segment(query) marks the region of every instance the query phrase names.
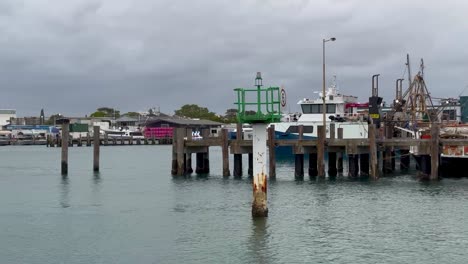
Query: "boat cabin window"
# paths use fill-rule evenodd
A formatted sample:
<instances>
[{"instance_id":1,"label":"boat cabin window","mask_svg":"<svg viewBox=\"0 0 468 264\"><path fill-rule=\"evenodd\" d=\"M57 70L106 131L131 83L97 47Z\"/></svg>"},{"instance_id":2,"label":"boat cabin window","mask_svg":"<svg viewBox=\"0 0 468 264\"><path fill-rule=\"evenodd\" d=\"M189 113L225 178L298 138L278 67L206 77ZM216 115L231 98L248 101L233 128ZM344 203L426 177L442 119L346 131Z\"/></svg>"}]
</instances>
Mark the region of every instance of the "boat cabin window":
<instances>
[{"instance_id":1,"label":"boat cabin window","mask_svg":"<svg viewBox=\"0 0 468 264\"><path fill-rule=\"evenodd\" d=\"M315 114L322 113L323 104L303 104L301 105L302 109L302 112L305 114ZM336 113L336 104L326 104L326 113Z\"/></svg>"},{"instance_id":2,"label":"boat cabin window","mask_svg":"<svg viewBox=\"0 0 468 264\"><path fill-rule=\"evenodd\" d=\"M299 133L299 126L290 126L286 131L286 133ZM303 126L303 133L313 133L313 126Z\"/></svg>"}]
</instances>

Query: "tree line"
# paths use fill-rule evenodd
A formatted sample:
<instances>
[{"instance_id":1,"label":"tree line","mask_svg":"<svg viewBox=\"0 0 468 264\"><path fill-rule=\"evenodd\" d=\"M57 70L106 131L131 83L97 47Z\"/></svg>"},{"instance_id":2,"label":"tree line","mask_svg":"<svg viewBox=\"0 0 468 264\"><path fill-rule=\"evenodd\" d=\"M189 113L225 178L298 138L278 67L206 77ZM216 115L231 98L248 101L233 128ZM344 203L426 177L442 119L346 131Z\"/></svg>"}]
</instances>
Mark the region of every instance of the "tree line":
<instances>
[{"instance_id":1,"label":"tree line","mask_svg":"<svg viewBox=\"0 0 468 264\"><path fill-rule=\"evenodd\" d=\"M186 118L195 118L225 123L237 123L237 109L231 108L232 109L227 109L224 115L219 115L213 112L209 111L209 108L199 106L195 104L186 104L179 109L174 111L174 115L179 117ZM94 112L89 115L91 117L101 117L118 118L122 116L127 116L137 118L141 115L137 112L129 112L121 114L119 110L113 108L107 107L100 107ZM153 109L149 109L146 116L157 116Z\"/></svg>"}]
</instances>

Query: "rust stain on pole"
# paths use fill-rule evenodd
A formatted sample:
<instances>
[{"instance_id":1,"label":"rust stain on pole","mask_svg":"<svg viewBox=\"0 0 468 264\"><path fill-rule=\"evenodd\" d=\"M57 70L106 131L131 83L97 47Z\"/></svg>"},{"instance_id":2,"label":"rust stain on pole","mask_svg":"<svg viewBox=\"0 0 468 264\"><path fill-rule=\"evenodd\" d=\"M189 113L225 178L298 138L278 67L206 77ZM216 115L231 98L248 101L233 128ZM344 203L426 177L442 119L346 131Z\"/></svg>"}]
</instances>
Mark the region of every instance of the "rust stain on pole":
<instances>
[{"instance_id":1,"label":"rust stain on pole","mask_svg":"<svg viewBox=\"0 0 468 264\"><path fill-rule=\"evenodd\" d=\"M255 175L253 182L253 193L252 216L254 217L267 217L268 215L267 200L267 176L264 172L260 172L262 173Z\"/></svg>"}]
</instances>

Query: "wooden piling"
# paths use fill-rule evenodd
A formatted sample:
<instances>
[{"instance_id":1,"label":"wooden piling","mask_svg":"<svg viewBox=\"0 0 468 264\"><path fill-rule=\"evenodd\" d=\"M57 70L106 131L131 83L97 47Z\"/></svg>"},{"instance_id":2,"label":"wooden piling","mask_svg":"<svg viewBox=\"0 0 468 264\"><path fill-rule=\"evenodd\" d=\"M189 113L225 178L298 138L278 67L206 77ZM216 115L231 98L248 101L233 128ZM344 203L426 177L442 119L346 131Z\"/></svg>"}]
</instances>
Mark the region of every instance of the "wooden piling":
<instances>
[{"instance_id":1,"label":"wooden piling","mask_svg":"<svg viewBox=\"0 0 468 264\"><path fill-rule=\"evenodd\" d=\"M295 154L295 177L298 178L303 178L304 174L304 154Z\"/></svg>"},{"instance_id":2,"label":"wooden piling","mask_svg":"<svg viewBox=\"0 0 468 264\"><path fill-rule=\"evenodd\" d=\"M67 120L63 122L62 127L62 135L61 154L61 171L62 175L67 175L68 173L68 154L69 126L69 121Z\"/></svg>"},{"instance_id":3,"label":"wooden piling","mask_svg":"<svg viewBox=\"0 0 468 264\"><path fill-rule=\"evenodd\" d=\"M372 179L377 179L378 175L378 164L377 155L376 134L376 126L373 124L369 124L369 130L368 135L369 141L370 171L370 175Z\"/></svg>"},{"instance_id":4,"label":"wooden piling","mask_svg":"<svg viewBox=\"0 0 468 264\"><path fill-rule=\"evenodd\" d=\"M317 164L317 153L309 153L309 164L308 173L310 177L316 177L318 175Z\"/></svg>"},{"instance_id":5,"label":"wooden piling","mask_svg":"<svg viewBox=\"0 0 468 264\"><path fill-rule=\"evenodd\" d=\"M173 131L172 154L172 159L171 174L173 175L177 175L177 131L175 128ZM145 139L146 141L146 138ZM198 159L197 160L198 162Z\"/></svg>"},{"instance_id":6,"label":"wooden piling","mask_svg":"<svg viewBox=\"0 0 468 264\"><path fill-rule=\"evenodd\" d=\"M228 133L227 129L223 129L221 130L222 150L222 156L223 172L223 176L230 176L229 163L229 152L228 137Z\"/></svg>"},{"instance_id":7,"label":"wooden piling","mask_svg":"<svg viewBox=\"0 0 468 264\"><path fill-rule=\"evenodd\" d=\"M359 155L359 159L360 165L359 163L360 172L360 176L364 176L365 177L369 176L369 160L370 156L369 153L363 153Z\"/></svg>"},{"instance_id":8,"label":"wooden piling","mask_svg":"<svg viewBox=\"0 0 468 264\"><path fill-rule=\"evenodd\" d=\"M328 173L329 177L335 177L337 174L337 168L336 163L337 165L337 153L335 152L329 152L328 155Z\"/></svg>"},{"instance_id":9,"label":"wooden piling","mask_svg":"<svg viewBox=\"0 0 468 264\"><path fill-rule=\"evenodd\" d=\"M439 128L438 124L434 122L431 127L431 171L430 180L437 180L438 178L439 164Z\"/></svg>"},{"instance_id":10,"label":"wooden piling","mask_svg":"<svg viewBox=\"0 0 468 264\"><path fill-rule=\"evenodd\" d=\"M276 157L275 148L275 127L274 125L270 125L270 127L268 129L268 140L269 160L269 177L271 178L275 178L276 176L276 166L275 155Z\"/></svg>"},{"instance_id":11,"label":"wooden piling","mask_svg":"<svg viewBox=\"0 0 468 264\"><path fill-rule=\"evenodd\" d=\"M343 173L343 162L344 152L340 152L338 153L337 154L337 172L339 173ZM338 139L343 139L343 128L339 127L341 128L337 128L337 133Z\"/></svg>"},{"instance_id":12,"label":"wooden piling","mask_svg":"<svg viewBox=\"0 0 468 264\"><path fill-rule=\"evenodd\" d=\"M326 128L322 126L317 126L317 133L318 137L317 148L317 161L318 173L318 177L325 177L324 155L325 151L325 139L326 135L325 130Z\"/></svg>"},{"instance_id":13,"label":"wooden piling","mask_svg":"<svg viewBox=\"0 0 468 264\"><path fill-rule=\"evenodd\" d=\"M253 176L253 153L248 153L248 175L249 177Z\"/></svg>"},{"instance_id":14,"label":"wooden piling","mask_svg":"<svg viewBox=\"0 0 468 264\"><path fill-rule=\"evenodd\" d=\"M189 174L193 173L192 162L192 153L186 153L185 156L186 160L185 158L185 174Z\"/></svg>"},{"instance_id":15,"label":"wooden piling","mask_svg":"<svg viewBox=\"0 0 468 264\"><path fill-rule=\"evenodd\" d=\"M337 175L337 153L335 152L330 152L329 150L328 155L328 173L329 177L333 177ZM330 123L330 140L334 140L335 138L335 125L334 123Z\"/></svg>"},{"instance_id":16,"label":"wooden piling","mask_svg":"<svg viewBox=\"0 0 468 264\"><path fill-rule=\"evenodd\" d=\"M349 167L348 165L349 171L348 176L354 178L358 176L359 168L359 155L355 154L348 154L348 161Z\"/></svg>"},{"instance_id":17,"label":"wooden piling","mask_svg":"<svg viewBox=\"0 0 468 264\"><path fill-rule=\"evenodd\" d=\"M243 173L241 172L243 171L242 164L242 154L234 154L234 177L241 177ZM241 123L237 123L236 132L236 141L238 141L242 140L243 134L242 128L242 124Z\"/></svg>"},{"instance_id":18,"label":"wooden piling","mask_svg":"<svg viewBox=\"0 0 468 264\"><path fill-rule=\"evenodd\" d=\"M94 136L93 143L94 147L93 164L93 171L97 172L98 170L99 172L100 164L100 127L98 126L94 126L94 131L93 138Z\"/></svg>"},{"instance_id":19,"label":"wooden piling","mask_svg":"<svg viewBox=\"0 0 468 264\"><path fill-rule=\"evenodd\" d=\"M177 152L177 175L179 176L184 175L185 169L184 149L184 143L185 143L184 139L185 133L185 129L183 128L176 128L177 148L176 146Z\"/></svg>"},{"instance_id":20,"label":"wooden piling","mask_svg":"<svg viewBox=\"0 0 468 264\"><path fill-rule=\"evenodd\" d=\"M90 134L88 131L86 138L86 146L91 146L91 143Z\"/></svg>"}]
</instances>

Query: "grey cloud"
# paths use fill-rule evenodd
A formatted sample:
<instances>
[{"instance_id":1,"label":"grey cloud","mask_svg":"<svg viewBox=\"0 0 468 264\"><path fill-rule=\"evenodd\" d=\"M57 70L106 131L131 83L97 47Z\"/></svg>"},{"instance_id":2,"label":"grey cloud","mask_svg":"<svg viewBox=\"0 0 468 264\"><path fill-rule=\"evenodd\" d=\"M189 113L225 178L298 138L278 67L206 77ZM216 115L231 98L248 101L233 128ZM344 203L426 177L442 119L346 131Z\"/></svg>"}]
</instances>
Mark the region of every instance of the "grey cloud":
<instances>
[{"instance_id":1,"label":"grey cloud","mask_svg":"<svg viewBox=\"0 0 468 264\"><path fill-rule=\"evenodd\" d=\"M122 112L148 109L153 106L160 106L162 111L170 113L187 103L196 103L221 114L233 106L235 87L252 87L256 71L262 71L266 85L284 85L288 92L288 102L292 111L298 98L316 96L311 92L321 90L322 64L322 39L333 36L337 38L337 42L327 43L327 82L336 74L342 92L359 96L361 101L366 101L370 93L370 77L377 72L381 74L381 93L389 102L394 93L394 80L403 76L406 53L411 53L414 74L420 57L425 58L427 83L432 92L457 95L468 82L466 78L468 52L466 48L468 40L464 33L468 28L463 10L468 7L463 1L452 1L444 6L426 1L360 1L356 0L286 1L279 0L259 1L162 1L84 0L64 1L28 0L21 2L4 0L0 5L0 85L9 96L0 98L0 108L16 108L21 115L37 114L42 107L49 113L59 112L70 115L82 115L90 113L100 106L118 107Z\"/></svg>"}]
</instances>

